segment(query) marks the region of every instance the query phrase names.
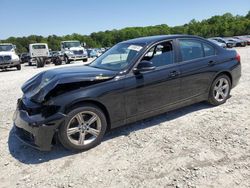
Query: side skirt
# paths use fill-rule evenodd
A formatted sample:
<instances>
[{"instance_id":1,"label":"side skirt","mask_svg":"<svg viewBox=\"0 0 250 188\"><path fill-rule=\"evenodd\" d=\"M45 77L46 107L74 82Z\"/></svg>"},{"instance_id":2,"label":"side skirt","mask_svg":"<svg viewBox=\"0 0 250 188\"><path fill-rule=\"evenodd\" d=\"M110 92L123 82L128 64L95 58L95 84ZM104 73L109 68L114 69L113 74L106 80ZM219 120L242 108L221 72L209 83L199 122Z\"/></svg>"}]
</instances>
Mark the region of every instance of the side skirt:
<instances>
[{"instance_id":1,"label":"side skirt","mask_svg":"<svg viewBox=\"0 0 250 188\"><path fill-rule=\"evenodd\" d=\"M111 129L116 128L121 126L139 121L158 115L174 110L178 109L182 107L189 106L189 105L204 101L208 99L208 94L205 94L201 95L188 99L185 100L174 104L165 106L162 108L154 110L139 114L135 116L129 118L124 121L115 122L112 126L111 124Z\"/></svg>"}]
</instances>

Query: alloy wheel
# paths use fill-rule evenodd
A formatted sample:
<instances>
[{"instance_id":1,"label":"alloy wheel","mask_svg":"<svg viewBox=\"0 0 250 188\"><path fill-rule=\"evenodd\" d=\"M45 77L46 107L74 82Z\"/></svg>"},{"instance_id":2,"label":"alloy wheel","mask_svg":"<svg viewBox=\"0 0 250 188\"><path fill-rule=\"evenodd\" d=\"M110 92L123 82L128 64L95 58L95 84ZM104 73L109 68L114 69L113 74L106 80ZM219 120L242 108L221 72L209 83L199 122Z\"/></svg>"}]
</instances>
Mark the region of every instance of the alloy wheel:
<instances>
[{"instance_id":1,"label":"alloy wheel","mask_svg":"<svg viewBox=\"0 0 250 188\"><path fill-rule=\"evenodd\" d=\"M230 87L228 80L225 78L220 78L217 82L214 87L213 94L213 95L216 101L217 100L219 102L223 101L227 98L229 93Z\"/></svg>"},{"instance_id":2,"label":"alloy wheel","mask_svg":"<svg viewBox=\"0 0 250 188\"><path fill-rule=\"evenodd\" d=\"M67 136L70 142L75 145L80 146L84 146L89 144L96 140L101 131L101 121L97 114L93 112L89 111L84 111L75 115L69 122L67 126Z\"/></svg>"}]
</instances>

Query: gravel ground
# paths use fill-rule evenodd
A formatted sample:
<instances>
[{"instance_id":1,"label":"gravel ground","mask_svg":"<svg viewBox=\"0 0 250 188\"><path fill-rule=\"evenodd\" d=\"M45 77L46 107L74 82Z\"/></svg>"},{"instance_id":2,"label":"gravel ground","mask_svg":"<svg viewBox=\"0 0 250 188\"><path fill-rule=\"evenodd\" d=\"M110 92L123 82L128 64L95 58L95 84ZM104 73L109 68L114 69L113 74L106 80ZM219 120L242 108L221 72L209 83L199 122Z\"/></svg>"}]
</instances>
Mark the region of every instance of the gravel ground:
<instances>
[{"instance_id":1,"label":"gravel ground","mask_svg":"<svg viewBox=\"0 0 250 188\"><path fill-rule=\"evenodd\" d=\"M54 66L38 69L34 67L23 66L21 71L0 71L0 145L0 187L47 187L166 187L250 187L250 58L250 47L236 49L242 57L242 77L239 84L231 93L232 97L223 105L216 107L212 107L203 102L177 110L137 123L114 130L106 135L102 144L86 152L75 154L65 150L61 146L57 146L50 152L40 152L24 145L17 140L13 134L12 127L12 116L15 109L17 98L21 97L20 87L24 81L40 71L53 68Z\"/></svg>"}]
</instances>

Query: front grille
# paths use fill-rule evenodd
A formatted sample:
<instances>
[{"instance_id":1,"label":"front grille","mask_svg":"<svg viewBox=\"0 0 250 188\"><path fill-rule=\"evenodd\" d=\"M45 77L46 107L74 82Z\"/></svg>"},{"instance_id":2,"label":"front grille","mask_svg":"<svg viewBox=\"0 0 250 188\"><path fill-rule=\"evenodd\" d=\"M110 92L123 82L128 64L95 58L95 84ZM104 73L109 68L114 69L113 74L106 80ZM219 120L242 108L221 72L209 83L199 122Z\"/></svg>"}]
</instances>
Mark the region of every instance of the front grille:
<instances>
[{"instance_id":1,"label":"front grille","mask_svg":"<svg viewBox=\"0 0 250 188\"><path fill-rule=\"evenodd\" d=\"M10 61L11 60L11 56L3 56L4 61Z\"/></svg>"},{"instance_id":2,"label":"front grille","mask_svg":"<svg viewBox=\"0 0 250 188\"><path fill-rule=\"evenodd\" d=\"M83 50L77 50L79 51L76 50L72 52L76 55L82 55L83 54Z\"/></svg>"},{"instance_id":3,"label":"front grille","mask_svg":"<svg viewBox=\"0 0 250 188\"><path fill-rule=\"evenodd\" d=\"M6 63L10 62L11 58L11 56L7 55L9 56L0 56L0 63Z\"/></svg>"}]
</instances>

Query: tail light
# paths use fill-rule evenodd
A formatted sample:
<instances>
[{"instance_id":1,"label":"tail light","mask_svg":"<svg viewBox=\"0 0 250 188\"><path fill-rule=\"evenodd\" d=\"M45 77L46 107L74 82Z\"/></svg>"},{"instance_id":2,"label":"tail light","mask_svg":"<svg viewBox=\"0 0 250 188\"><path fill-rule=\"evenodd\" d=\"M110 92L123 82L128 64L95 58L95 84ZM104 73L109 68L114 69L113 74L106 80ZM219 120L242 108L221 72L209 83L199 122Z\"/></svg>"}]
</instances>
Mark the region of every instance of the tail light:
<instances>
[{"instance_id":1,"label":"tail light","mask_svg":"<svg viewBox=\"0 0 250 188\"><path fill-rule=\"evenodd\" d=\"M236 58L236 59L240 64L241 59L240 55L237 53Z\"/></svg>"}]
</instances>

